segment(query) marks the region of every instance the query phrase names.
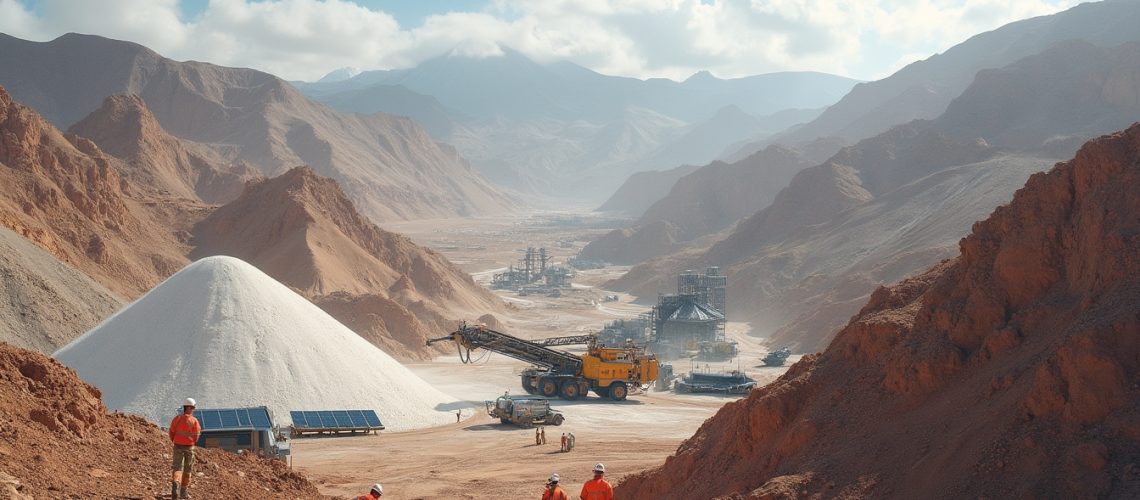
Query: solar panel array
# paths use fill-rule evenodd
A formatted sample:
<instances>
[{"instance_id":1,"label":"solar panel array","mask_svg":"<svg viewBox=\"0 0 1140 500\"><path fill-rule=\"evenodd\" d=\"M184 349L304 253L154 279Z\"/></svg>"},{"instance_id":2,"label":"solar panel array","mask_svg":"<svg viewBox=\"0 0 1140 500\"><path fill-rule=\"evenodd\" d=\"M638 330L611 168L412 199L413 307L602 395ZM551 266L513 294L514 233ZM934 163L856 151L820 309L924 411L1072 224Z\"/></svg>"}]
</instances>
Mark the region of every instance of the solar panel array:
<instances>
[{"instance_id":1,"label":"solar panel array","mask_svg":"<svg viewBox=\"0 0 1140 500\"><path fill-rule=\"evenodd\" d=\"M256 407L252 408L222 409L205 409L195 410L194 415L198 420L203 430L240 429L268 429L272 427L267 408L263 407Z\"/></svg>"},{"instance_id":2,"label":"solar panel array","mask_svg":"<svg viewBox=\"0 0 1140 500\"><path fill-rule=\"evenodd\" d=\"M374 410L340 410L336 411L290 411L293 422L294 433L321 431L319 432L366 431L384 429L383 425Z\"/></svg>"}]
</instances>

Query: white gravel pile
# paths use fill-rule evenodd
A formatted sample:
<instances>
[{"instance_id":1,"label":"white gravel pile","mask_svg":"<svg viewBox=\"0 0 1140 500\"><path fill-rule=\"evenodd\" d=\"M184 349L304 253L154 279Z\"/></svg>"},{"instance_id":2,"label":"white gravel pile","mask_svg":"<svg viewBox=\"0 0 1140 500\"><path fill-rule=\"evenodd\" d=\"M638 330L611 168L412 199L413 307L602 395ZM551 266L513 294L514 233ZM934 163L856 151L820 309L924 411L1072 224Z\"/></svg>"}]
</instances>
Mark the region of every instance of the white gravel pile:
<instances>
[{"instance_id":1,"label":"white gravel pile","mask_svg":"<svg viewBox=\"0 0 1140 500\"><path fill-rule=\"evenodd\" d=\"M105 403L112 410L138 414L160 425L167 425L185 397L194 397L202 409L267 405L274 413L275 423L288 423L290 410L374 409L389 430L405 430L454 422L454 399L440 392L304 298L247 263L231 257L210 257L194 262L53 355L61 362L75 369L81 378L102 390Z\"/></svg>"}]
</instances>

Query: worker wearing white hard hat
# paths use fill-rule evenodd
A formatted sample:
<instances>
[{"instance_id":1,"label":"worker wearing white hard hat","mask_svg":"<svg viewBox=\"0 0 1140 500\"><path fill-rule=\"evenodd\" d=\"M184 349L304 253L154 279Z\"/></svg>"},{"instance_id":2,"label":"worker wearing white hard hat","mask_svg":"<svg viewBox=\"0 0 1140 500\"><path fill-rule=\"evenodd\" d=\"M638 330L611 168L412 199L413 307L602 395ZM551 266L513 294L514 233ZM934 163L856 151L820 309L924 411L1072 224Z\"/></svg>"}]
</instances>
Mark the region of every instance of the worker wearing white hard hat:
<instances>
[{"instance_id":1,"label":"worker wearing white hard hat","mask_svg":"<svg viewBox=\"0 0 1140 500\"><path fill-rule=\"evenodd\" d=\"M377 483L372 485L368 494L356 497L356 500L373 500L381 498L383 495L383 486L379 483Z\"/></svg>"},{"instance_id":2,"label":"worker wearing white hard hat","mask_svg":"<svg viewBox=\"0 0 1140 500\"><path fill-rule=\"evenodd\" d=\"M195 447L201 432L200 422L192 415L197 403L193 398L187 398L183 401L182 413L173 418L168 433L174 447L172 455L172 475L171 498L189 498L188 489L192 475Z\"/></svg>"},{"instance_id":3,"label":"worker wearing white hard hat","mask_svg":"<svg viewBox=\"0 0 1140 500\"><path fill-rule=\"evenodd\" d=\"M541 500L569 500L566 493L559 484L560 478L559 474L555 472L549 478Z\"/></svg>"},{"instance_id":4,"label":"worker wearing white hard hat","mask_svg":"<svg viewBox=\"0 0 1140 500\"><path fill-rule=\"evenodd\" d=\"M603 463L598 463L593 467L594 478L583 485L580 496L584 500L614 500L612 485L604 479L605 467Z\"/></svg>"}]
</instances>

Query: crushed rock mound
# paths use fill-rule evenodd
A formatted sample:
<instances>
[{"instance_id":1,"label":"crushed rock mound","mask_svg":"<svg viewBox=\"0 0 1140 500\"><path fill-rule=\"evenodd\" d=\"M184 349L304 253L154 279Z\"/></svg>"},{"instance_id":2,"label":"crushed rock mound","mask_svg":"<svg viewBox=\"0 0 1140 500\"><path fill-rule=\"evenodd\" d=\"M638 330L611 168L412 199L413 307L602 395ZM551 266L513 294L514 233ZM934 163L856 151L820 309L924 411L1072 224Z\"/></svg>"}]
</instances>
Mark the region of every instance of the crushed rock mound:
<instances>
[{"instance_id":1,"label":"crushed rock mound","mask_svg":"<svg viewBox=\"0 0 1140 500\"><path fill-rule=\"evenodd\" d=\"M114 410L137 413L156 423L167 423L185 397L193 396L203 408L222 408L266 405L273 412L275 421L285 424L292 410L375 409L388 429L403 430L450 423L454 414L437 408L455 402L292 290L247 263L231 257L209 257L193 263L55 354L56 359L75 369L84 380L103 388L106 404Z\"/></svg>"},{"instance_id":2,"label":"crushed rock mound","mask_svg":"<svg viewBox=\"0 0 1140 500\"><path fill-rule=\"evenodd\" d=\"M1140 385L1140 285L1140 218L1140 124L1124 132L1088 142L1072 160L1031 178L1010 204L999 208L960 243L961 255L889 288L880 288L824 353L805 357L777 381L725 406L658 468L626 478L615 490L621 498L694 498L865 497L924 498L1135 498L1140 496Z\"/></svg>"},{"instance_id":3,"label":"crushed rock mound","mask_svg":"<svg viewBox=\"0 0 1140 500\"><path fill-rule=\"evenodd\" d=\"M101 391L79 379L74 372L41 354L0 343L0 498L154 498L169 491L170 444L168 436L156 426L137 416L118 413L109 414L100 399ZM283 462L259 458L248 454L239 456L218 450L203 449L198 451L197 473L192 488L194 498L206 499L267 498L321 498L319 492L306 478L288 469Z\"/></svg>"}]
</instances>

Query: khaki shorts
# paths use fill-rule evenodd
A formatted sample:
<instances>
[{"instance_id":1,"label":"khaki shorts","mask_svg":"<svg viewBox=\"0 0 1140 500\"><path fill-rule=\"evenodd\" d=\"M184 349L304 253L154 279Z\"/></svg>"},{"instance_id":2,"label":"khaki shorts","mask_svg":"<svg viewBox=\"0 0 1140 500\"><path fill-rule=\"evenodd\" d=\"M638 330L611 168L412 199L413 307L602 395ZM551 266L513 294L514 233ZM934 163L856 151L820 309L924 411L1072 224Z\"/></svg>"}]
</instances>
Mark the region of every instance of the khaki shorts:
<instances>
[{"instance_id":1,"label":"khaki shorts","mask_svg":"<svg viewBox=\"0 0 1140 500\"><path fill-rule=\"evenodd\" d=\"M191 474L194 461L194 446L174 445L172 465L172 470L175 471L182 470L184 474Z\"/></svg>"}]
</instances>

